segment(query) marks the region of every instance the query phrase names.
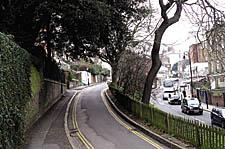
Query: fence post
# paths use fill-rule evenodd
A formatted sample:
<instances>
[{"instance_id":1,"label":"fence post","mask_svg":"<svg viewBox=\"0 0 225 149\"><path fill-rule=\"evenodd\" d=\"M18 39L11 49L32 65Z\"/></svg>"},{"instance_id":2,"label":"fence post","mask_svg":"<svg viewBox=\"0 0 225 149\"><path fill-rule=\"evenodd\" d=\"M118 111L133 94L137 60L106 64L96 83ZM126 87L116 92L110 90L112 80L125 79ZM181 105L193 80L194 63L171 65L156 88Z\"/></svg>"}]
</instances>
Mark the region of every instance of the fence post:
<instances>
[{"instance_id":1,"label":"fence post","mask_svg":"<svg viewBox=\"0 0 225 149\"><path fill-rule=\"evenodd\" d=\"M153 118L154 118L153 113L154 110L153 109L155 108L151 107L151 113L152 125L154 121Z\"/></svg>"},{"instance_id":2,"label":"fence post","mask_svg":"<svg viewBox=\"0 0 225 149\"><path fill-rule=\"evenodd\" d=\"M170 115L171 114L167 113L167 123L168 133L170 136L170 123L169 118L170 120Z\"/></svg>"},{"instance_id":3,"label":"fence post","mask_svg":"<svg viewBox=\"0 0 225 149\"><path fill-rule=\"evenodd\" d=\"M201 145L200 139L199 126L199 121L197 120L195 120L196 133L196 137L198 138L196 138L198 145L199 148Z\"/></svg>"}]
</instances>

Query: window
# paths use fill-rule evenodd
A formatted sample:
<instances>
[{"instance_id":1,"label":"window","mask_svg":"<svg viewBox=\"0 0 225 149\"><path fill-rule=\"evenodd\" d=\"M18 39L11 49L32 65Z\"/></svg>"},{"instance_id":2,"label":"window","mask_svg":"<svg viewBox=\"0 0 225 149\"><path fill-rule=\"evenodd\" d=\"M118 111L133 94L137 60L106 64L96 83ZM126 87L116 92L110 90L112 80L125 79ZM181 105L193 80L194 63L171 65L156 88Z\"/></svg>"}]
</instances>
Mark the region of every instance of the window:
<instances>
[{"instance_id":1,"label":"window","mask_svg":"<svg viewBox=\"0 0 225 149\"><path fill-rule=\"evenodd\" d=\"M192 100L194 99L188 101L188 105L199 105L199 101L196 99Z\"/></svg>"},{"instance_id":2,"label":"window","mask_svg":"<svg viewBox=\"0 0 225 149\"><path fill-rule=\"evenodd\" d=\"M172 81L170 82L164 82L164 87L173 87L173 82Z\"/></svg>"}]
</instances>

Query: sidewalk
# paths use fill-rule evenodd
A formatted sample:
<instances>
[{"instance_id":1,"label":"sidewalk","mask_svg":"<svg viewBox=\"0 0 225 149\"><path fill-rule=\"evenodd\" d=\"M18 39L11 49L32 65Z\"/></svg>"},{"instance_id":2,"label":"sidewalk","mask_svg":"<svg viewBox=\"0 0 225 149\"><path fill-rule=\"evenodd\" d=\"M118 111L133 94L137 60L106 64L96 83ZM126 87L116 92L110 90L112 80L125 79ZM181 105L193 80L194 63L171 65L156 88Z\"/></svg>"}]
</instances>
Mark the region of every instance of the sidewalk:
<instances>
[{"instance_id":1,"label":"sidewalk","mask_svg":"<svg viewBox=\"0 0 225 149\"><path fill-rule=\"evenodd\" d=\"M213 105L208 105L208 109L207 106L207 104L205 103L201 103L201 107L202 106L204 111L211 112L214 107L217 107Z\"/></svg>"}]
</instances>

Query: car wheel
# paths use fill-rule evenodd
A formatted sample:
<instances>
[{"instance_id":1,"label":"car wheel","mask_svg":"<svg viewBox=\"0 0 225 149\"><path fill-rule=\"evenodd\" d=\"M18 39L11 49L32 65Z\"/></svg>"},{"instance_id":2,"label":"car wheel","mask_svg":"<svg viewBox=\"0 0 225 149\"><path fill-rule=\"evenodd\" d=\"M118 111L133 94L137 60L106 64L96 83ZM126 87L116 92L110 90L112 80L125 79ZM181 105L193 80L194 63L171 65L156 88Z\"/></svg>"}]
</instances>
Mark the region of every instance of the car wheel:
<instances>
[{"instance_id":1,"label":"car wheel","mask_svg":"<svg viewBox=\"0 0 225 149\"><path fill-rule=\"evenodd\" d=\"M190 112L188 109L186 112L189 116Z\"/></svg>"},{"instance_id":2,"label":"car wheel","mask_svg":"<svg viewBox=\"0 0 225 149\"><path fill-rule=\"evenodd\" d=\"M211 124L213 127L214 123L213 119L211 119L211 120Z\"/></svg>"}]
</instances>

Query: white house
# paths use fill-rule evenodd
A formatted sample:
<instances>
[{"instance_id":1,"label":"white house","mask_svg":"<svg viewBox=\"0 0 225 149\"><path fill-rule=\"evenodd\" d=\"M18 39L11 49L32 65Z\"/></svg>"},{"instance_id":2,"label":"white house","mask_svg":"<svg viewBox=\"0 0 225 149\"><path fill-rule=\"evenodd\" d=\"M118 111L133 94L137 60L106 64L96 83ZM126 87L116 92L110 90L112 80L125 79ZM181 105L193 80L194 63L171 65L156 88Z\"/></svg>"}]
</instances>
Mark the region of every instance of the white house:
<instances>
[{"instance_id":1,"label":"white house","mask_svg":"<svg viewBox=\"0 0 225 149\"><path fill-rule=\"evenodd\" d=\"M91 75L92 74L86 71L78 71L77 74L77 76L81 82L85 85L91 84L92 82Z\"/></svg>"}]
</instances>

